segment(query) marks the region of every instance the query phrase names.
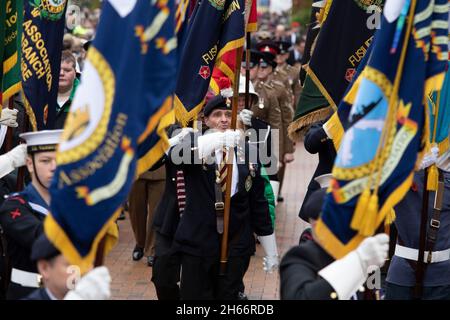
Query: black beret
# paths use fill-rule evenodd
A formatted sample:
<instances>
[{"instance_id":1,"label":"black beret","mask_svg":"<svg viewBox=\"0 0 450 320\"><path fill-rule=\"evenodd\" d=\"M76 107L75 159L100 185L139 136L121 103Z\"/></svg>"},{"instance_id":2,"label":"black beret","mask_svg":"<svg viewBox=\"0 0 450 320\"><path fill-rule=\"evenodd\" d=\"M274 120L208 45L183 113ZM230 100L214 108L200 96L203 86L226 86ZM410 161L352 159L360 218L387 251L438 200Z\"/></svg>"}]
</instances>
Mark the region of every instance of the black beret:
<instances>
[{"instance_id":1,"label":"black beret","mask_svg":"<svg viewBox=\"0 0 450 320\"><path fill-rule=\"evenodd\" d=\"M226 98L225 98L221 95L217 95L210 99L204 108L203 111L204 116L207 117L216 109L231 110L231 106L230 99Z\"/></svg>"},{"instance_id":2,"label":"black beret","mask_svg":"<svg viewBox=\"0 0 450 320\"><path fill-rule=\"evenodd\" d=\"M60 255L60 251L49 241L45 234L42 234L34 243L32 247L31 254L31 261L45 260L49 260L59 255Z\"/></svg>"},{"instance_id":3,"label":"black beret","mask_svg":"<svg viewBox=\"0 0 450 320\"><path fill-rule=\"evenodd\" d=\"M306 201L304 209L305 215L305 219L309 219L318 220L325 200L326 192L327 188L323 188L316 190L310 195Z\"/></svg>"}]
</instances>

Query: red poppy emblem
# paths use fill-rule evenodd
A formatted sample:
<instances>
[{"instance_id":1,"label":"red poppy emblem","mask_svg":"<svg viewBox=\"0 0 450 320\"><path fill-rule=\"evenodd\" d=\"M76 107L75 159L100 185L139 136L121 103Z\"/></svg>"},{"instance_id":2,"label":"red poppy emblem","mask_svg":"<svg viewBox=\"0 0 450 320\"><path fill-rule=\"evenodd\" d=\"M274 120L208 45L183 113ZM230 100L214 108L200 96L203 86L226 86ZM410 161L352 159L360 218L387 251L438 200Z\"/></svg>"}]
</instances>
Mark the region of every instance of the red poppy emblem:
<instances>
[{"instance_id":1,"label":"red poppy emblem","mask_svg":"<svg viewBox=\"0 0 450 320\"><path fill-rule=\"evenodd\" d=\"M351 82L356 72L356 69L354 68L350 68L349 69L348 68L346 72L345 79L349 82Z\"/></svg>"},{"instance_id":2,"label":"red poppy emblem","mask_svg":"<svg viewBox=\"0 0 450 320\"><path fill-rule=\"evenodd\" d=\"M199 71L199 75L204 79L206 80L210 78L211 72L209 66L202 66Z\"/></svg>"}]
</instances>

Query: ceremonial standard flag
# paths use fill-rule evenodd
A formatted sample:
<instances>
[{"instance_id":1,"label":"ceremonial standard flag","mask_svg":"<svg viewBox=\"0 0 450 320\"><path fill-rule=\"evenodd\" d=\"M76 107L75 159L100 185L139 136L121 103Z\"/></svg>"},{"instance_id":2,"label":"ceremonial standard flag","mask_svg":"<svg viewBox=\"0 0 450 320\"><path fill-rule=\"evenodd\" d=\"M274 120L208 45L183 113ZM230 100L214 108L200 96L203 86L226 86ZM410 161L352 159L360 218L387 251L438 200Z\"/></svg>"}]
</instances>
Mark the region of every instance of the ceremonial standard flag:
<instances>
[{"instance_id":1,"label":"ceremonial standard flag","mask_svg":"<svg viewBox=\"0 0 450 320\"><path fill-rule=\"evenodd\" d=\"M187 37L180 59L180 68L176 88L175 102L174 102L176 118L184 125L194 118L203 107L207 91L211 81L212 72L217 61L221 62L224 54L243 45L244 41L244 0L210 0L199 2L196 7L190 19ZM226 74L230 72L229 67L225 62L217 66Z\"/></svg>"},{"instance_id":2,"label":"ceremonial standard flag","mask_svg":"<svg viewBox=\"0 0 450 320\"><path fill-rule=\"evenodd\" d=\"M240 11L240 14L233 14L224 24L222 30L222 38L219 44L222 48L217 57L210 85L213 91L216 95L220 93L220 78L228 78L232 86L234 86L236 66L236 58L238 54L239 48L243 48L245 40L245 22L244 11L253 14L252 18L248 14L248 19L255 18L254 14L256 7L252 8L252 1L241 0L235 3L235 4L240 6L236 10ZM249 26L250 20L247 20L247 30L250 25L253 29L256 25L254 20ZM250 11L244 10L246 5ZM257 3L254 0L253 3ZM238 71L240 73L240 67Z\"/></svg>"},{"instance_id":3,"label":"ceremonial standard flag","mask_svg":"<svg viewBox=\"0 0 450 320\"><path fill-rule=\"evenodd\" d=\"M79 265L83 272L87 270L94 260L98 244L105 235L105 254L110 250L117 238L115 221L136 177L159 159L168 146L167 136L164 129L173 121L172 104L177 64L175 25L175 8L173 0L145 1L132 1L108 0L103 3L102 13L96 36L88 52L84 72L68 116L57 155L57 168L51 188L51 213L45 220L45 232L54 245L66 256L71 264Z\"/></svg>"},{"instance_id":4,"label":"ceremonial standard flag","mask_svg":"<svg viewBox=\"0 0 450 320\"><path fill-rule=\"evenodd\" d=\"M56 1L40 0L35 0L31 1L24 1L24 14L22 48L22 84L24 96L24 103L33 130L53 129L54 125L57 105L57 98L63 39L66 7L67 1L65 0Z\"/></svg>"},{"instance_id":5,"label":"ceremonial standard flag","mask_svg":"<svg viewBox=\"0 0 450 320\"><path fill-rule=\"evenodd\" d=\"M8 0L2 3L1 7L3 18L0 18L0 23L4 23L0 32L0 39L4 39L1 44L0 54L2 66L0 70L2 70L0 77L1 78L0 83L0 112L2 101L6 101L20 91L21 87L21 69L20 64L22 31L23 9L23 2L19 0Z\"/></svg>"},{"instance_id":6,"label":"ceremonial standard flag","mask_svg":"<svg viewBox=\"0 0 450 320\"><path fill-rule=\"evenodd\" d=\"M369 24L372 11L368 11L369 6L382 6L383 0L341 0L332 2L328 15L320 30L307 71L307 77L296 111L294 120L289 129L291 136L295 136L294 132L302 132L315 122L326 119L331 112L337 110L337 106L342 98L345 91L352 79L360 62L363 58L372 40L376 25Z\"/></svg>"},{"instance_id":7,"label":"ceremonial standard flag","mask_svg":"<svg viewBox=\"0 0 450 320\"><path fill-rule=\"evenodd\" d=\"M352 106L349 116L350 127L345 133L333 170L333 176L320 219L315 228L317 239L326 251L337 260L356 248L365 237L373 235L392 209L403 197L411 185L414 169L418 159L418 154L424 150L428 137L425 128L425 99L427 94L433 90L440 90L443 83L447 60L448 4L447 0L388 0L384 9L381 28L376 34L370 59L362 74L355 93L345 97ZM412 24L402 23L407 15Z\"/></svg>"}]
</instances>

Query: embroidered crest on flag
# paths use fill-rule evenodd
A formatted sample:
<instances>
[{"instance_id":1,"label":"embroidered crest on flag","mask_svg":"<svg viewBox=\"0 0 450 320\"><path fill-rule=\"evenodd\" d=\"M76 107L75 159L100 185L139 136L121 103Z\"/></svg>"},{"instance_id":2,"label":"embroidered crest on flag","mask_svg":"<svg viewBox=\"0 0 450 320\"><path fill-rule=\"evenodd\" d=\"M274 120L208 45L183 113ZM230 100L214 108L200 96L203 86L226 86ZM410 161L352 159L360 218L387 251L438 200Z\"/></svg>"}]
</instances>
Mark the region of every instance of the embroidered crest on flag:
<instances>
[{"instance_id":1,"label":"embroidered crest on flag","mask_svg":"<svg viewBox=\"0 0 450 320\"><path fill-rule=\"evenodd\" d=\"M59 20L63 14L67 0L33 0L35 1L31 2L32 6L36 8L40 11L41 17L50 20Z\"/></svg>"}]
</instances>

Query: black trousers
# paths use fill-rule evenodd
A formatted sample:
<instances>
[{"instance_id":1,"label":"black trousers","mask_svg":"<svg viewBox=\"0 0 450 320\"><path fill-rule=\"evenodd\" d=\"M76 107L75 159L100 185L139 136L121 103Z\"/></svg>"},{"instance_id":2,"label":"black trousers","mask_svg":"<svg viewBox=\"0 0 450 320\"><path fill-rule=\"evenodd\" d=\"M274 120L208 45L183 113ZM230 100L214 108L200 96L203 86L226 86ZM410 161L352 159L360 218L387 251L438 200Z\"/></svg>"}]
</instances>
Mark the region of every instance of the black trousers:
<instances>
[{"instance_id":1,"label":"black trousers","mask_svg":"<svg viewBox=\"0 0 450 320\"><path fill-rule=\"evenodd\" d=\"M227 269L224 275L219 275L220 267L220 261L218 257L200 257L188 255L183 253L181 259L182 263L181 282L180 292L182 300L236 300L238 296L238 292L242 289L242 281L249 264L250 256L236 256L228 258Z\"/></svg>"},{"instance_id":2,"label":"black trousers","mask_svg":"<svg viewBox=\"0 0 450 320\"><path fill-rule=\"evenodd\" d=\"M178 283L180 279L181 259L180 254L171 250L172 239L168 238L156 232L155 255L152 273L152 282L154 283L158 300L180 300L180 289Z\"/></svg>"},{"instance_id":3,"label":"black trousers","mask_svg":"<svg viewBox=\"0 0 450 320\"><path fill-rule=\"evenodd\" d=\"M314 180L312 180L309 185L307 191L303 200L302 205L299 212L299 217L304 221L309 223L308 214L305 210L304 206L308 199L311 195L315 191L320 189L320 184L318 183Z\"/></svg>"}]
</instances>

